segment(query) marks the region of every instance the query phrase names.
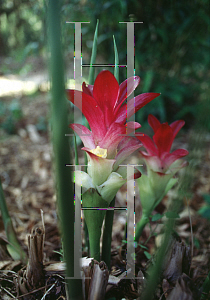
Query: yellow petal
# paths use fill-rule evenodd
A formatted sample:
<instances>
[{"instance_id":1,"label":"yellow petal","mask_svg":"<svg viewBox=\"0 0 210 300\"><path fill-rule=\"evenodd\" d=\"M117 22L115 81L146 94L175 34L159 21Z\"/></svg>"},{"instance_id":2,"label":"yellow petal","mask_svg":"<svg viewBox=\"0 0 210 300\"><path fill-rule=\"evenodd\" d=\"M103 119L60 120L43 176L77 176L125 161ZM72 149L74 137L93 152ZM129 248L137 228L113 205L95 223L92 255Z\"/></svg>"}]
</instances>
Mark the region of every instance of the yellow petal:
<instances>
[{"instance_id":1,"label":"yellow petal","mask_svg":"<svg viewBox=\"0 0 210 300\"><path fill-rule=\"evenodd\" d=\"M90 150L90 152L102 158L106 158L107 156L107 149L99 148L101 147L97 146L96 149Z\"/></svg>"}]
</instances>

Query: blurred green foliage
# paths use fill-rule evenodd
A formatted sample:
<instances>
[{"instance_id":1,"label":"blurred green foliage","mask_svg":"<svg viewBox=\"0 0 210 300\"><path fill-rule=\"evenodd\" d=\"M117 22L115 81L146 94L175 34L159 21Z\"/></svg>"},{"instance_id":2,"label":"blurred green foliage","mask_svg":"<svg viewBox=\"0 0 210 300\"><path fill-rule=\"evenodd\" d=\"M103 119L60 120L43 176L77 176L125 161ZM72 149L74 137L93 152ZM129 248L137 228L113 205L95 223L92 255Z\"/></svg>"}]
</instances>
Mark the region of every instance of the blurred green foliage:
<instances>
[{"instance_id":1,"label":"blurred green foliage","mask_svg":"<svg viewBox=\"0 0 210 300\"><path fill-rule=\"evenodd\" d=\"M44 13L44 0L11 0L3 1L5 0L0 0L0 42L0 55L6 55L11 54L19 56L22 59L29 55L33 54L38 53L38 50L45 44L44 37L43 27Z\"/></svg>"},{"instance_id":2,"label":"blurred green foliage","mask_svg":"<svg viewBox=\"0 0 210 300\"><path fill-rule=\"evenodd\" d=\"M36 124L36 127L39 132L47 132L48 122L46 117L44 116L39 116Z\"/></svg>"},{"instance_id":3,"label":"blurred green foliage","mask_svg":"<svg viewBox=\"0 0 210 300\"><path fill-rule=\"evenodd\" d=\"M136 91L136 95L143 92L161 92L161 96L151 102L138 112L136 119L145 126L148 114L151 113L157 116L161 122L171 122L177 119L185 119L186 127L191 127L196 118L200 118L207 111L204 107L209 107L209 95L210 89L209 84L210 74L209 70L210 30L210 23L209 12L210 4L208 0L159 1L145 0L138 1L130 0L99 1L93 0L62 0L61 4L62 8L62 19L63 47L67 66L73 63L74 55L74 24L66 24L66 21L75 22L91 22L87 24L82 24L82 41L83 63L89 64L90 60L94 32L97 18L99 21L98 45L96 63L107 63L114 64L113 38L114 34L119 54L119 64L126 64L126 51L127 47L126 30L126 24L118 24L124 21L140 21L144 24L135 24L135 73L141 77L141 82ZM1 26L0 43L1 55L12 56L23 61L28 55L43 54L46 50L46 29L45 22L46 9L44 0L19 1L15 0L0 1L0 22ZM126 78L126 68L120 68L120 83ZM83 77L88 78L89 69L83 67ZM210 130L210 121L204 121L203 125ZM96 68L96 75L103 68ZM73 78L73 71L66 76ZM113 67L108 69L114 71Z\"/></svg>"},{"instance_id":4,"label":"blurred green foliage","mask_svg":"<svg viewBox=\"0 0 210 300\"><path fill-rule=\"evenodd\" d=\"M12 103L5 103L2 101L0 101L0 127L4 129L8 134L12 134L16 133L16 126L17 122L23 118L23 115L21 106L18 100L16 99L14 99L10 102Z\"/></svg>"},{"instance_id":5,"label":"blurred green foliage","mask_svg":"<svg viewBox=\"0 0 210 300\"><path fill-rule=\"evenodd\" d=\"M203 197L206 203L206 204L201 207L198 212L203 217L209 220L210 222L210 195L208 194L204 194Z\"/></svg>"}]
</instances>

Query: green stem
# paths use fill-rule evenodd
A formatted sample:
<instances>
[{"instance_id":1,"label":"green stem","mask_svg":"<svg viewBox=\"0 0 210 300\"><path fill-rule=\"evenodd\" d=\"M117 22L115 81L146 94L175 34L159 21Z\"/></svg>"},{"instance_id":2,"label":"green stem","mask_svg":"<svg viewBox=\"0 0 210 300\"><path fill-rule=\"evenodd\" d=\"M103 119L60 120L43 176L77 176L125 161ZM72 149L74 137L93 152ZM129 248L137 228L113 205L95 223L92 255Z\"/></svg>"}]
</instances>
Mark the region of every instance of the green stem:
<instances>
[{"instance_id":1,"label":"green stem","mask_svg":"<svg viewBox=\"0 0 210 300\"><path fill-rule=\"evenodd\" d=\"M83 152L85 152L84 155L84 159L85 163L84 161L85 168L84 166L84 170L87 174L88 162L87 155L85 151ZM85 125L88 129L89 127L89 125L86 119L86 124Z\"/></svg>"},{"instance_id":2,"label":"green stem","mask_svg":"<svg viewBox=\"0 0 210 300\"><path fill-rule=\"evenodd\" d=\"M85 248L84 246L85 250L86 252L87 250L88 256L90 252L89 237L87 225L85 219L84 220L84 228L85 242Z\"/></svg>"},{"instance_id":3,"label":"green stem","mask_svg":"<svg viewBox=\"0 0 210 300\"><path fill-rule=\"evenodd\" d=\"M101 197L95 189L89 189L89 190L85 192L82 196L82 204L85 218L88 230L89 236L90 252L90 256L98 261L100 261L100 244L101 230L106 210L104 209L108 207L108 203L104 200Z\"/></svg>"},{"instance_id":4,"label":"green stem","mask_svg":"<svg viewBox=\"0 0 210 300\"><path fill-rule=\"evenodd\" d=\"M89 238L90 253L90 257L93 258L99 262L100 262L100 243L101 231L103 220L105 215L105 211L103 210L101 210L91 209L91 207L87 210L84 210L84 214L88 230ZM97 206L92 206L92 207L96 207Z\"/></svg>"},{"instance_id":5,"label":"green stem","mask_svg":"<svg viewBox=\"0 0 210 300\"><path fill-rule=\"evenodd\" d=\"M156 263L149 268L148 271L149 275L148 277L148 281L146 287L141 296L141 299L144 300L153 299L154 295L154 292L160 277L161 272L159 271L162 269L162 265L165 257L165 253L167 248L170 241L170 237L172 230L174 226L174 219L168 219L168 220L165 225L165 230L163 242L157 252L156 261Z\"/></svg>"},{"instance_id":6,"label":"green stem","mask_svg":"<svg viewBox=\"0 0 210 300\"><path fill-rule=\"evenodd\" d=\"M16 236L16 234L13 226L12 221L9 214L4 195L3 188L2 190L1 178L0 181L0 208L7 238L10 244L8 244L8 250L13 259L20 260L24 263L28 262L27 261L27 257L26 254L23 250Z\"/></svg>"},{"instance_id":7,"label":"green stem","mask_svg":"<svg viewBox=\"0 0 210 300\"><path fill-rule=\"evenodd\" d=\"M113 223L114 213L114 209L113 210L107 210L106 213L104 228L102 242L102 259L106 264L109 269L110 269L111 257L111 250L112 232ZM113 207L114 208L115 204L115 198L111 201L110 206L111 207Z\"/></svg>"},{"instance_id":8,"label":"green stem","mask_svg":"<svg viewBox=\"0 0 210 300\"><path fill-rule=\"evenodd\" d=\"M68 139L65 136L68 126L68 110L67 101L65 97L64 70L61 43L60 12L60 1L54 0L48 0L48 31L50 56L51 86L51 107L52 129L52 138L54 157L54 164L57 200L59 212L59 217L61 225L61 229L65 263L66 261L66 280L69 299L74 300L79 300L83 299L82 292L82 283L80 279L70 279L74 277L74 264L79 267L79 262L74 257L74 215L75 211L74 204L74 191L72 179L72 171L70 167L66 167L66 164L71 164L70 148Z\"/></svg>"},{"instance_id":9,"label":"green stem","mask_svg":"<svg viewBox=\"0 0 210 300\"><path fill-rule=\"evenodd\" d=\"M74 143L75 157L75 165L79 165L78 154L77 147L76 136L74 133Z\"/></svg>"},{"instance_id":10,"label":"green stem","mask_svg":"<svg viewBox=\"0 0 210 300\"><path fill-rule=\"evenodd\" d=\"M145 215L143 212L140 220L137 224L135 232L135 241L137 241L138 242L140 237L142 233L144 228L149 221L148 215Z\"/></svg>"},{"instance_id":11,"label":"green stem","mask_svg":"<svg viewBox=\"0 0 210 300\"><path fill-rule=\"evenodd\" d=\"M91 258L93 258L99 262L100 262L100 242L101 232L101 228L97 227L96 227L94 231L93 230L89 231L89 240L90 250L90 254Z\"/></svg>"},{"instance_id":12,"label":"green stem","mask_svg":"<svg viewBox=\"0 0 210 300\"><path fill-rule=\"evenodd\" d=\"M153 235L153 234L157 228L159 224L157 224L153 230L151 228L150 230L150 234L148 238L144 243L144 245L146 245Z\"/></svg>"}]
</instances>

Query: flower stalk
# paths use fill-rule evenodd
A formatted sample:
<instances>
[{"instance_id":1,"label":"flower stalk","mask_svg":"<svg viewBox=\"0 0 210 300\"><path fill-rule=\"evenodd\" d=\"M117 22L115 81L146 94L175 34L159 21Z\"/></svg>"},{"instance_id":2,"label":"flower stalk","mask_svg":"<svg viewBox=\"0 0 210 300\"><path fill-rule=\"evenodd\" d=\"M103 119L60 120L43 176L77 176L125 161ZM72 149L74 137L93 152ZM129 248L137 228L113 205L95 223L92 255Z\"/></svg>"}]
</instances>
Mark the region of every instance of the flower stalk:
<instances>
[{"instance_id":1,"label":"flower stalk","mask_svg":"<svg viewBox=\"0 0 210 300\"><path fill-rule=\"evenodd\" d=\"M143 212L140 220L137 224L135 230L135 241L139 242L138 241L139 239L142 234L144 228L149 221L149 214L145 214Z\"/></svg>"},{"instance_id":2,"label":"flower stalk","mask_svg":"<svg viewBox=\"0 0 210 300\"><path fill-rule=\"evenodd\" d=\"M175 137L179 131L184 125L184 121L180 120L176 121L169 125L166 123L161 124L157 118L152 115L149 115L148 120L149 124L154 130L153 140L145 134L139 135L138 138L142 143L147 152L141 150L140 153L146 163L147 175L143 174L137 181L139 188L142 210L142 216L136 227L136 234L135 238L138 242L144 228L147 223L152 212L155 208L162 200L167 193L176 183L178 179L174 177L178 170L186 166L187 162L180 159L188 154L188 151L184 149L178 149L170 153L170 150Z\"/></svg>"},{"instance_id":3,"label":"flower stalk","mask_svg":"<svg viewBox=\"0 0 210 300\"><path fill-rule=\"evenodd\" d=\"M95 189L90 189L82 195L82 202L83 204L84 214L87 226L89 235L90 251L91 257L94 257L95 260L100 261L100 241L102 224L105 216L106 210L107 206L108 208L108 203L104 200L100 196Z\"/></svg>"},{"instance_id":4,"label":"flower stalk","mask_svg":"<svg viewBox=\"0 0 210 300\"><path fill-rule=\"evenodd\" d=\"M114 214L115 198L111 201L110 206L110 207L114 208L111 210L108 210L107 209L105 218L104 227L102 241L102 259L106 264L110 270L111 264L110 266L111 261L111 247L112 233ZM113 36L114 47L115 61L114 76L116 79L119 84L119 59L118 52L114 35Z\"/></svg>"},{"instance_id":5,"label":"flower stalk","mask_svg":"<svg viewBox=\"0 0 210 300\"><path fill-rule=\"evenodd\" d=\"M67 95L72 103L77 103L74 100L77 96L82 98L82 111L90 126L91 131L86 127L80 124L71 124L70 126L80 137L85 147L81 149L87 153L88 159L88 165L87 172L80 171L80 179L75 182L78 186L82 186L82 199L85 203L86 207L101 208L107 208L121 186L126 182L127 178L124 168L119 166L128 156L141 147L141 142L137 139L127 135L136 129L140 128L140 124L136 122L125 122L134 112L133 110L127 110L127 106L124 102L137 86L141 79L137 76L129 78L119 85L115 77L111 72L105 70L100 72L95 81L94 85L82 85L83 91L67 90ZM84 214L88 229L91 252L91 258L100 259L99 245L102 225L105 212L90 210ZM135 111L137 111L160 94L156 93L147 93L136 96L135 101ZM96 206L90 205L92 199L87 192L91 190L94 195ZM109 236L110 241L112 223L109 223L109 233L105 231L104 239ZM97 219L96 212L100 215L98 220L93 227L93 218ZM135 179L142 175L137 169L135 172ZM91 219L88 222L87 218Z\"/></svg>"}]
</instances>

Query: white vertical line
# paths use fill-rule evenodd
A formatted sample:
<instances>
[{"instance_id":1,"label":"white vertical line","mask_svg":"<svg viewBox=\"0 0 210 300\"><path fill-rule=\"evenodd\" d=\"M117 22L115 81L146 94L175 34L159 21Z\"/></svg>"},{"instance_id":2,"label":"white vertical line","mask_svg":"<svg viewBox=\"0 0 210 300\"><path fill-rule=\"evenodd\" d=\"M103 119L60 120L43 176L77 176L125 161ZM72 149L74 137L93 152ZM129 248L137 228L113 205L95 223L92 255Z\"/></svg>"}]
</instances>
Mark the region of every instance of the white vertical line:
<instances>
[{"instance_id":1,"label":"white vertical line","mask_svg":"<svg viewBox=\"0 0 210 300\"><path fill-rule=\"evenodd\" d=\"M127 25L127 78L131 77L135 75L134 64L134 54L135 56L134 47L134 23L132 22L128 22ZM131 112L131 114L134 114L129 118L127 120L127 122L131 122L131 121L135 122L135 103L134 92L132 92L132 94L128 97L127 102L127 112ZM132 135L134 135L134 127L131 134Z\"/></svg>"},{"instance_id":2,"label":"white vertical line","mask_svg":"<svg viewBox=\"0 0 210 300\"><path fill-rule=\"evenodd\" d=\"M132 165L127 165L127 204L128 208L127 213L127 255L126 253L127 270L131 267L131 271L128 275L127 273L127 278L131 278L135 277L135 264L134 260L135 256L134 237L134 200L135 202L134 195L134 166ZM133 229L132 231L131 229L131 224ZM129 181L129 185L128 187L128 183Z\"/></svg>"},{"instance_id":3,"label":"white vertical line","mask_svg":"<svg viewBox=\"0 0 210 300\"><path fill-rule=\"evenodd\" d=\"M81 230L81 188L82 183L81 176L81 166L77 165L79 166L75 166L75 169L79 171L75 173L75 182L79 183L81 181L81 185L77 184L77 186L75 183L75 216L74 245L74 278L77 279L81 279L80 272L80 260L82 257L82 249Z\"/></svg>"},{"instance_id":4,"label":"white vertical line","mask_svg":"<svg viewBox=\"0 0 210 300\"><path fill-rule=\"evenodd\" d=\"M82 84L81 80L82 76L81 67L81 22L75 22L75 43L74 52L75 50L74 59L74 74L75 86L75 90L77 90L81 91L81 84ZM78 123L77 119L81 120L82 118L82 95L77 95L75 93L74 102L74 123Z\"/></svg>"}]
</instances>

